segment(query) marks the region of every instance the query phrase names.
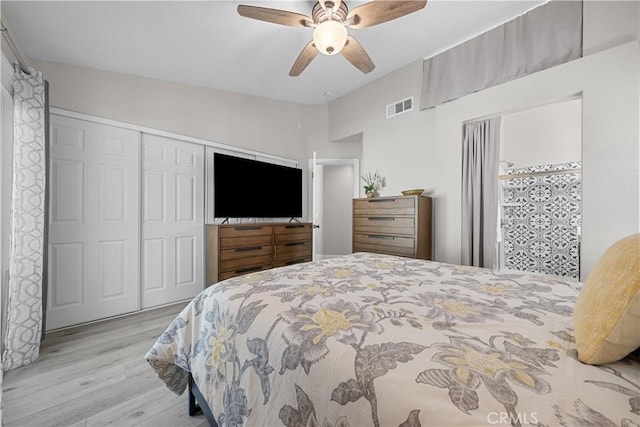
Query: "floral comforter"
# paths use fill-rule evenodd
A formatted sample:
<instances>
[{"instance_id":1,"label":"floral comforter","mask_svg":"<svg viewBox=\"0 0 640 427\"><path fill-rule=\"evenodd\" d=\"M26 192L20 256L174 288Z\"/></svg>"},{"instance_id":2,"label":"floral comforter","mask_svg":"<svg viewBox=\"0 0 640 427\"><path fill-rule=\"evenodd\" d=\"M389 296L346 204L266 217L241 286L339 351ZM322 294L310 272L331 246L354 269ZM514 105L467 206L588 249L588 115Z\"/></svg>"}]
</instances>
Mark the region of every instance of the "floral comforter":
<instances>
[{"instance_id":1,"label":"floral comforter","mask_svg":"<svg viewBox=\"0 0 640 427\"><path fill-rule=\"evenodd\" d=\"M640 425L640 363L631 357L617 363L601 366L584 365L577 360L572 327L572 312L581 284L541 275L494 271L378 254L358 253L338 258L280 268L229 279L200 292L174 320L145 356L161 380L176 394L184 393L190 371L220 426L424 426L557 425L630 426Z\"/></svg>"}]
</instances>

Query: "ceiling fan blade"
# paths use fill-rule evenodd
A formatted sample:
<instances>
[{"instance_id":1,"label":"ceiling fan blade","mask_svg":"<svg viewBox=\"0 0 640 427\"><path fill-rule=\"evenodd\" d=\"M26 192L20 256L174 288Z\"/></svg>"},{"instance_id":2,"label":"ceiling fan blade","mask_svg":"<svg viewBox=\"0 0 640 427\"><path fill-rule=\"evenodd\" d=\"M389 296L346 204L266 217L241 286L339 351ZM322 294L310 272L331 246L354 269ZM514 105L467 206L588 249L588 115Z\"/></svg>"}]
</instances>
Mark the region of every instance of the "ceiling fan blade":
<instances>
[{"instance_id":1,"label":"ceiling fan blade","mask_svg":"<svg viewBox=\"0 0 640 427\"><path fill-rule=\"evenodd\" d=\"M313 20L309 17L305 15L289 11L269 8L245 5L239 5L237 8L238 13L242 16L263 21L294 27L305 27L313 24Z\"/></svg>"},{"instance_id":2,"label":"ceiling fan blade","mask_svg":"<svg viewBox=\"0 0 640 427\"><path fill-rule=\"evenodd\" d=\"M300 53L293 65L288 76L295 77L299 76L318 54L319 52L312 41L306 45Z\"/></svg>"},{"instance_id":3,"label":"ceiling fan blade","mask_svg":"<svg viewBox=\"0 0 640 427\"><path fill-rule=\"evenodd\" d=\"M372 71L375 67L375 65L362 46L356 39L351 36L348 36L346 44L341 52L346 59L362 72L366 74Z\"/></svg>"},{"instance_id":4,"label":"ceiling fan blade","mask_svg":"<svg viewBox=\"0 0 640 427\"><path fill-rule=\"evenodd\" d=\"M376 0L364 4L352 10L347 17L347 22L350 22L349 27L358 29L369 27L389 21L409 14L424 8L427 2L426 0Z\"/></svg>"}]
</instances>

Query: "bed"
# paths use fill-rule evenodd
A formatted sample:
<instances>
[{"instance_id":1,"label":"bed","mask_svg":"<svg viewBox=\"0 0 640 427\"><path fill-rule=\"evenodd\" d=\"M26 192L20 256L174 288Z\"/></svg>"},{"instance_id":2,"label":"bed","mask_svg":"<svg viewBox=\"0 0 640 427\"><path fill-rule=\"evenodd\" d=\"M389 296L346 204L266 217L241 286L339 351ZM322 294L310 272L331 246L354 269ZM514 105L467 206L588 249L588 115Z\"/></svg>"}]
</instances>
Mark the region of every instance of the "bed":
<instances>
[{"instance_id":1,"label":"bed","mask_svg":"<svg viewBox=\"0 0 640 427\"><path fill-rule=\"evenodd\" d=\"M191 381L210 422L223 426L412 426L557 425L630 426L640 425L640 364L636 352L615 363L593 366L578 361L572 326L572 312L582 283L538 274L505 272L371 253L355 253L346 256L253 273L219 282L197 295L172 322L144 357L170 390L182 395Z\"/></svg>"}]
</instances>

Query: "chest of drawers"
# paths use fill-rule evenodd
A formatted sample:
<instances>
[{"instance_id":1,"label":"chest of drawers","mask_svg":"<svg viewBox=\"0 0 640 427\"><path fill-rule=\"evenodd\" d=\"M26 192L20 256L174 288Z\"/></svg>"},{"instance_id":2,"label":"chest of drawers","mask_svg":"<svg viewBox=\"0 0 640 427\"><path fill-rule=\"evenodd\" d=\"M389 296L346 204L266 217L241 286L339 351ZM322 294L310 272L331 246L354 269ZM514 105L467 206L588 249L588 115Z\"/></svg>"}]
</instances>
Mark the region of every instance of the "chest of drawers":
<instances>
[{"instance_id":1,"label":"chest of drawers","mask_svg":"<svg viewBox=\"0 0 640 427\"><path fill-rule=\"evenodd\" d=\"M243 274L301 262L312 261L312 228L310 223L263 223L261 224L240 224L206 225L206 279L207 285L229 278Z\"/></svg>"},{"instance_id":2,"label":"chest of drawers","mask_svg":"<svg viewBox=\"0 0 640 427\"><path fill-rule=\"evenodd\" d=\"M353 199L353 252L370 252L383 253L423 259L431 259L432 239L432 199L424 196L397 196L395 197L361 198Z\"/></svg>"}]
</instances>

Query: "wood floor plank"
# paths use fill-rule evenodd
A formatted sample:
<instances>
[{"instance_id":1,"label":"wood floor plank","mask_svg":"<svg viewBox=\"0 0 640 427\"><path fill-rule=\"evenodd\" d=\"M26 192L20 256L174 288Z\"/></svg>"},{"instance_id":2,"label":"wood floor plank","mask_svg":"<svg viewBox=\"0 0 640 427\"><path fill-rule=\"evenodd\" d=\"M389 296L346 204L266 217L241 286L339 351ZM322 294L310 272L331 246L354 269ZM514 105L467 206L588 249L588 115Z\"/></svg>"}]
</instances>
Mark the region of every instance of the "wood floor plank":
<instances>
[{"instance_id":1,"label":"wood floor plank","mask_svg":"<svg viewBox=\"0 0 640 427\"><path fill-rule=\"evenodd\" d=\"M137 424L164 411L168 408L177 405L184 409L184 399L177 396L166 388L157 388L140 395L128 401L123 402L97 414L89 416L87 420L87 426L132 426Z\"/></svg>"},{"instance_id":2,"label":"wood floor plank","mask_svg":"<svg viewBox=\"0 0 640 427\"><path fill-rule=\"evenodd\" d=\"M80 399L84 396L91 394L108 385L120 383L126 379L123 365L117 365L112 367L95 372L91 375L83 377L74 378L66 382L58 384L51 384L47 389L47 399L31 399L30 397L39 392L39 388L28 388L26 394L22 392L20 387L3 391L3 402L7 410L4 421L9 424L18 419L23 418L21 415L31 412L40 412L60 405L64 405L71 401Z\"/></svg>"},{"instance_id":3,"label":"wood floor plank","mask_svg":"<svg viewBox=\"0 0 640 427\"><path fill-rule=\"evenodd\" d=\"M160 417L166 416L161 414L170 408L170 412L179 414L184 413L184 396L178 397L166 388L164 389L157 388L113 407L98 414L90 416L87 420L87 426L105 426L109 425L118 426L134 426L151 418L160 415ZM175 415L169 415L170 419L175 417ZM200 422L200 420L194 422Z\"/></svg>"},{"instance_id":4,"label":"wood floor plank","mask_svg":"<svg viewBox=\"0 0 640 427\"><path fill-rule=\"evenodd\" d=\"M140 351L132 346L143 343L148 347L144 352L151 346L179 311L182 305L163 308L167 312L160 315L154 312L147 312L151 319L132 319L132 323L128 325L121 319L105 321L105 325L92 324L84 327L92 332L88 334L80 328L74 328L78 332L72 333L62 331L53 333L45 339L40 350L40 358L27 366L16 369L6 373L6 377L16 384L34 377L38 377L59 367L68 366L73 368L77 366L86 367L86 361L97 357L106 364L110 364L108 359L114 357L121 357L131 355L131 351ZM118 352L114 351L119 348L123 351ZM95 364L96 360L90 361Z\"/></svg>"},{"instance_id":5,"label":"wood floor plank","mask_svg":"<svg viewBox=\"0 0 640 427\"><path fill-rule=\"evenodd\" d=\"M168 390L143 357L159 336L186 304L180 304L140 313L126 318L119 318L68 330L52 332L42 345L40 358L30 365L5 373L3 386L2 425L8 427L37 427L70 426L74 427L105 426L127 427L132 426L207 426L204 415L189 417L187 411L187 395L177 396Z\"/></svg>"},{"instance_id":6,"label":"wood floor plank","mask_svg":"<svg viewBox=\"0 0 640 427\"><path fill-rule=\"evenodd\" d=\"M201 414L195 417L190 417L186 411L180 411L172 407L135 425L137 427L206 427L208 424L205 417Z\"/></svg>"}]
</instances>

